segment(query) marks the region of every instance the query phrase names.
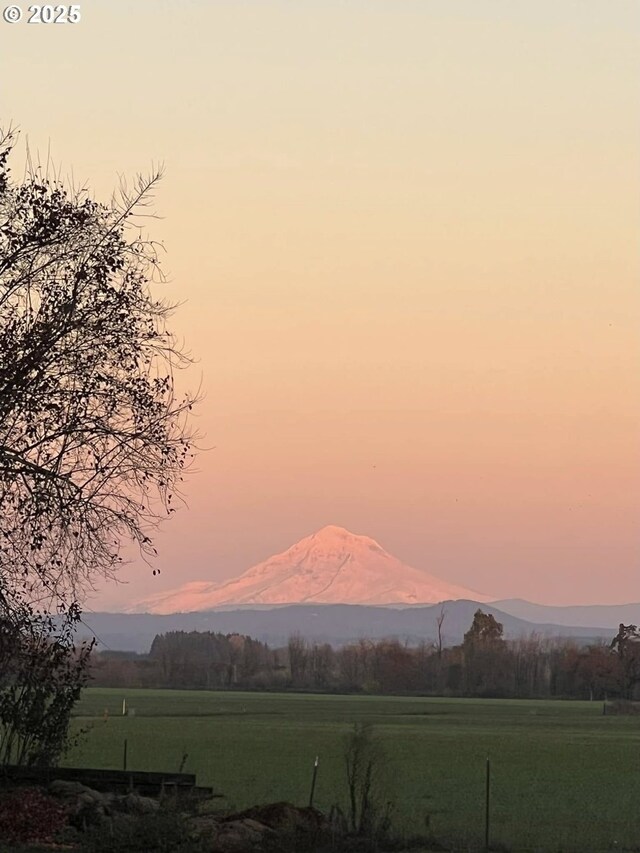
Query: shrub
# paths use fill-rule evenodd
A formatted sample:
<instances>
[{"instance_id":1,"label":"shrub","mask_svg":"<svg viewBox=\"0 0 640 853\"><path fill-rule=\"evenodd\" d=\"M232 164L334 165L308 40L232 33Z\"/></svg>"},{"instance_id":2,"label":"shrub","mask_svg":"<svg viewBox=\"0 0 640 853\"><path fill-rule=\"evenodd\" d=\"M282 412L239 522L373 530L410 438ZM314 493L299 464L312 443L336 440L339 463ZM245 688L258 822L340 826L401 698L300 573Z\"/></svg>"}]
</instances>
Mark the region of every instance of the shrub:
<instances>
[{"instance_id":1,"label":"shrub","mask_svg":"<svg viewBox=\"0 0 640 853\"><path fill-rule=\"evenodd\" d=\"M372 725L366 723L356 723L352 731L347 737L344 747L344 757L349 801L348 824L350 831L359 835L374 835L384 830L388 823L387 808L384 804L383 787L383 775L386 759L379 744L374 737Z\"/></svg>"},{"instance_id":2,"label":"shrub","mask_svg":"<svg viewBox=\"0 0 640 853\"><path fill-rule=\"evenodd\" d=\"M106 824L93 828L85 834L82 850L88 853L203 853L207 850L206 839L193 839L187 819L179 813L169 811L149 815L135 816L123 814L116 815Z\"/></svg>"},{"instance_id":3,"label":"shrub","mask_svg":"<svg viewBox=\"0 0 640 853\"><path fill-rule=\"evenodd\" d=\"M60 803L37 788L23 788L0 792L0 841L18 844L33 842L52 842L57 834L65 827L67 820L66 810Z\"/></svg>"}]
</instances>

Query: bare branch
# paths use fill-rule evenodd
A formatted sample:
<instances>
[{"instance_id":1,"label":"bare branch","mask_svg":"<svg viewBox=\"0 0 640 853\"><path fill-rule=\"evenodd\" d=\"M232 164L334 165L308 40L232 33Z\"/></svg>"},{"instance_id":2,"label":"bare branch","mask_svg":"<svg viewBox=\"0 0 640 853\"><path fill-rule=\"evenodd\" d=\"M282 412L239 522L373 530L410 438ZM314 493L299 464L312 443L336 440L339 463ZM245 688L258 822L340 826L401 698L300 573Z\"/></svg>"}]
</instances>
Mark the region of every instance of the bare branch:
<instances>
[{"instance_id":1,"label":"bare branch","mask_svg":"<svg viewBox=\"0 0 640 853\"><path fill-rule=\"evenodd\" d=\"M47 158L45 170L30 160L22 183L12 183L7 161L16 134L0 134L0 579L4 586L25 582L32 593L62 602L74 599L101 577L116 577L123 541L134 541L145 558L153 557L152 535L160 521L172 512L196 437L187 424L197 396L176 397L173 375L193 362L167 329L173 306L153 296L150 285L163 279L158 260L162 246L142 236L137 220L154 216L152 205L162 166L128 186L124 180L107 206L90 198L86 189L65 188Z\"/></svg>"}]
</instances>

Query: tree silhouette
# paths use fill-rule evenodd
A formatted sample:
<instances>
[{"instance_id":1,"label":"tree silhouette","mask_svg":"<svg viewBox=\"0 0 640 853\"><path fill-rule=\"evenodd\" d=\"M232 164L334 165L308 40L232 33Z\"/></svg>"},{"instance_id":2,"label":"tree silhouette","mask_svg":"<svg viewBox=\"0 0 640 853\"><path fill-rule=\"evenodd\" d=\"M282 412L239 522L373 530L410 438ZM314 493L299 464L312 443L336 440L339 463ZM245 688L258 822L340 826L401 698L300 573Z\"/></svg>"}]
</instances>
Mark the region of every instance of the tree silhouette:
<instances>
[{"instance_id":1,"label":"tree silhouette","mask_svg":"<svg viewBox=\"0 0 640 853\"><path fill-rule=\"evenodd\" d=\"M465 691L469 694L493 696L504 694L510 666L509 654L503 636L503 626L493 616L478 609L475 613L471 628L465 633L462 646L464 666L464 679Z\"/></svg>"},{"instance_id":2,"label":"tree silhouette","mask_svg":"<svg viewBox=\"0 0 640 853\"><path fill-rule=\"evenodd\" d=\"M85 190L68 189L61 181L29 163L22 180L14 181L8 165L16 134L0 134L0 763L51 763L65 750L71 710L86 680L90 646L76 647L75 637L82 595L98 577L115 577L124 541L133 540L146 558L153 553L152 534L159 521L169 513L191 450L186 420L194 398L177 397L174 387L174 370L189 363L165 326L172 307L152 297L149 285L160 277L156 246L142 237L138 217L146 215L160 173L138 179L130 192L124 184L108 205L94 201Z\"/></svg>"},{"instance_id":3,"label":"tree silhouette","mask_svg":"<svg viewBox=\"0 0 640 853\"><path fill-rule=\"evenodd\" d=\"M640 632L636 624L625 625L621 623L617 634L610 644L610 648L616 655L619 663L623 695L627 698L632 699L635 687L640 681Z\"/></svg>"},{"instance_id":4,"label":"tree silhouette","mask_svg":"<svg viewBox=\"0 0 640 853\"><path fill-rule=\"evenodd\" d=\"M463 644L465 648L474 647L480 647L485 648L503 643L503 625L497 621L493 615L485 613L479 608L475 613L471 628L465 633Z\"/></svg>"},{"instance_id":5,"label":"tree silhouette","mask_svg":"<svg viewBox=\"0 0 640 853\"><path fill-rule=\"evenodd\" d=\"M156 245L141 237L140 217L146 216L160 173L138 179L131 191L124 184L108 205L93 200L86 191L69 189L39 168L28 168L22 181L13 181L8 159L16 138L11 131L0 138L0 596L6 608L15 589L47 607L68 607L99 576L114 577L121 560L122 541L133 540L145 556L153 555L152 532L161 518L170 512L192 444L185 420L194 398L176 396L173 373L189 361L165 326L172 307L152 296L149 284L160 277Z\"/></svg>"}]
</instances>

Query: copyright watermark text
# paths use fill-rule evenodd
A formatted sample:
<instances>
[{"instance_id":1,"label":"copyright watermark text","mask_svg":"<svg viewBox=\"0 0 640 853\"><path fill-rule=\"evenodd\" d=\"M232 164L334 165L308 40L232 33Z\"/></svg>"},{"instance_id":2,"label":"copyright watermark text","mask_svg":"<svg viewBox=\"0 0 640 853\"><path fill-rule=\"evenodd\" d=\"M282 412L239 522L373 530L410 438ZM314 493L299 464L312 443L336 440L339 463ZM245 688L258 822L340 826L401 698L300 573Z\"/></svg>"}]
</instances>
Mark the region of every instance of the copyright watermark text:
<instances>
[{"instance_id":1,"label":"copyright watermark text","mask_svg":"<svg viewBox=\"0 0 640 853\"><path fill-rule=\"evenodd\" d=\"M80 4L70 5L31 5L24 7L18 4L11 4L4 7L2 11L2 18L6 23L15 24L24 21L30 24L75 24L81 21L81 8Z\"/></svg>"}]
</instances>

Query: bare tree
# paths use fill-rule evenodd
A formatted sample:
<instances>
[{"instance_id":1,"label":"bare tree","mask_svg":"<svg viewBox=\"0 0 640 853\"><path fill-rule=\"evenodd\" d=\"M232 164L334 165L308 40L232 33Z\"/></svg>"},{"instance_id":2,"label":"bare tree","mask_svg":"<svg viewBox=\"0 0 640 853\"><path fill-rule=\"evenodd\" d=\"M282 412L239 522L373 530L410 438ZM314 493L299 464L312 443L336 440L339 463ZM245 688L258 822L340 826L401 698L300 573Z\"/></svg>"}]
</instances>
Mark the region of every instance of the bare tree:
<instances>
[{"instance_id":1,"label":"bare tree","mask_svg":"<svg viewBox=\"0 0 640 853\"><path fill-rule=\"evenodd\" d=\"M161 280L156 245L141 236L141 217L147 217L160 172L138 179L131 190L123 184L108 205L93 200L86 190L71 189L39 167L28 166L22 181L13 181L8 159L16 138L11 131L0 138L0 600L9 608L12 591L19 590L45 606L67 608L98 576L113 578L120 563L122 542L133 540L146 558L153 554L152 534L159 520L171 512L193 440L186 423L194 398L177 396L173 372L190 362L165 325L173 307L153 297L150 285Z\"/></svg>"},{"instance_id":2,"label":"bare tree","mask_svg":"<svg viewBox=\"0 0 640 853\"><path fill-rule=\"evenodd\" d=\"M375 737L370 723L356 722L344 741L344 757L347 783L349 807L348 816L348 827L354 834L372 836L387 832L389 828L389 801L385 807L384 784L386 759L379 742Z\"/></svg>"},{"instance_id":3,"label":"bare tree","mask_svg":"<svg viewBox=\"0 0 640 853\"><path fill-rule=\"evenodd\" d=\"M308 664L309 664L309 648L306 641L299 632L296 632L289 637L287 647L290 673L292 686L303 686L306 680Z\"/></svg>"},{"instance_id":4,"label":"bare tree","mask_svg":"<svg viewBox=\"0 0 640 853\"><path fill-rule=\"evenodd\" d=\"M437 625L438 637L437 646L437 650L438 658L441 659L442 655L443 642L442 641L442 627L447 613L446 609L442 603L440 611L436 619Z\"/></svg>"}]
</instances>

